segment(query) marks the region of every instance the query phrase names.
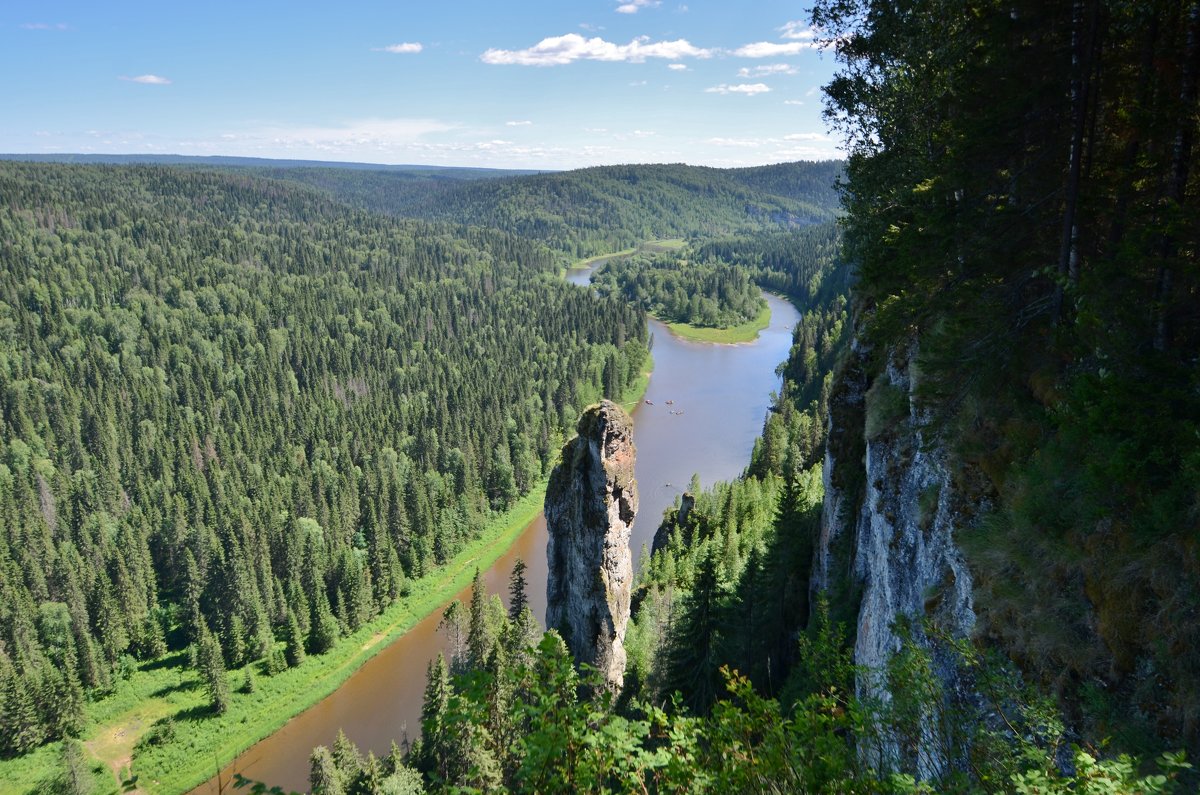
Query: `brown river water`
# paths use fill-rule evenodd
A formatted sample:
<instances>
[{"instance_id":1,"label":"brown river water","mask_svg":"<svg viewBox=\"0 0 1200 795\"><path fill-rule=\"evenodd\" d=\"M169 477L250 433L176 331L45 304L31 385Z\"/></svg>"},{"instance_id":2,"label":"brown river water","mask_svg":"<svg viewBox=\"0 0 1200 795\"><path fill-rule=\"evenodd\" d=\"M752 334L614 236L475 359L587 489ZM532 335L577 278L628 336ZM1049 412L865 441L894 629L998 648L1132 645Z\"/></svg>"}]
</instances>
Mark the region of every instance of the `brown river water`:
<instances>
[{"instance_id":1,"label":"brown river water","mask_svg":"<svg viewBox=\"0 0 1200 795\"><path fill-rule=\"evenodd\" d=\"M640 562L642 545L649 546L664 510L672 506L696 472L704 484L736 478L744 469L780 379L774 371L787 357L799 312L787 301L767 295L772 312L770 326L752 343L729 345L699 343L675 337L663 323L650 320L654 369L644 401L633 411L640 505L631 540L635 568ZM446 639L436 630L442 614L440 608L357 670L339 689L230 762L216 777L194 790L192 795L234 791L230 784L234 771L288 791L308 791L308 757L316 745L331 745L340 727L365 753L370 750L383 757L393 740L417 739L427 663L446 647ZM540 514L497 562L481 575L488 592L506 595L508 579L518 557L526 561L529 601L536 615L544 621L547 577L545 520ZM570 282L586 285L590 270L569 272ZM457 595L464 602L470 599L469 587Z\"/></svg>"}]
</instances>

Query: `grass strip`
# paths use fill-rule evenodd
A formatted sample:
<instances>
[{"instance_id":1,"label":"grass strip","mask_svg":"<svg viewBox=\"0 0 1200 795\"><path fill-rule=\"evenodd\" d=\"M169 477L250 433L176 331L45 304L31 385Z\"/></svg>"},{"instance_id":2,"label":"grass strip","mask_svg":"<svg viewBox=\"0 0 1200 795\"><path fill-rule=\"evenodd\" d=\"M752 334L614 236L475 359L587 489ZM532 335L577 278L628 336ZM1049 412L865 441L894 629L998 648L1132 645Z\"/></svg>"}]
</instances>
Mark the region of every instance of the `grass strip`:
<instances>
[{"instance_id":1,"label":"grass strip","mask_svg":"<svg viewBox=\"0 0 1200 795\"><path fill-rule=\"evenodd\" d=\"M112 695L87 704L88 727L83 739L88 750L108 772L99 771L97 795L122 791L150 793L185 793L212 777L215 771L297 715L331 694L365 663L424 618L446 604L471 581L476 567L486 571L510 546L542 509L547 481L543 480L437 571L410 583L410 593L352 634L341 639L327 654L309 656L303 665L271 677L260 675L257 661L246 667L255 669L255 690L248 694L239 690L246 677L246 668L228 671L232 703L224 716L211 715L204 686L194 670L187 667L187 653L177 651L159 659L142 663L128 680L119 684ZM44 782L58 767L59 744L51 744L19 757L0 761L0 795L23 795L44 790ZM648 357L640 377L624 391L622 404L631 411L645 394L654 362ZM174 737L156 745L137 746L158 720L169 717L175 722Z\"/></svg>"},{"instance_id":2,"label":"grass strip","mask_svg":"<svg viewBox=\"0 0 1200 795\"><path fill-rule=\"evenodd\" d=\"M726 328L700 327L684 323L665 323L672 333L686 339L709 343L732 344L750 342L756 339L760 331L769 326L771 315L769 304L764 300L763 306L753 319L742 324Z\"/></svg>"}]
</instances>

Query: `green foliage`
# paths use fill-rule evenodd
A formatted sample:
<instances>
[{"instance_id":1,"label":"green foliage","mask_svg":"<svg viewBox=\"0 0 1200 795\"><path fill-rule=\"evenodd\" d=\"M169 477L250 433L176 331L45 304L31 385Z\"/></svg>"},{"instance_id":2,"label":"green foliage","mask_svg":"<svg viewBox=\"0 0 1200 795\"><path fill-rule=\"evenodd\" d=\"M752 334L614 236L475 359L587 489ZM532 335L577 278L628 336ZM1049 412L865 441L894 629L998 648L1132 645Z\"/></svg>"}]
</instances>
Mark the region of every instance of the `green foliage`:
<instances>
[{"instance_id":1,"label":"green foliage","mask_svg":"<svg viewBox=\"0 0 1200 795\"><path fill-rule=\"evenodd\" d=\"M230 703L230 693L224 661L216 639L202 621L195 651L196 664L208 693L212 711L219 715L226 712Z\"/></svg>"},{"instance_id":2,"label":"green foliage","mask_svg":"<svg viewBox=\"0 0 1200 795\"><path fill-rule=\"evenodd\" d=\"M0 170L0 527L0 689L13 730L0 735L5 752L22 751L80 729L84 692L103 693L144 660L197 641L205 624L228 668L271 656L279 632L291 664L300 664L303 642L318 652L389 605L416 579L450 558L540 478L576 409L602 394L605 366L638 373L646 350L641 314L621 304L585 295L559 282L551 256L504 233L396 221L353 211L305 188L246 176L154 167L79 167L5 163ZM35 692L54 693L39 710Z\"/></svg>"},{"instance_id":3,"label":"green foliage","mask_svg":"<svg viewBox=\"0 0 1200 795\"><path fill-rule=\"evenodd\" d=\"M387 760L363 754L340 733L332 751L318 747L312 757L312 786L315 793L436 792L763 792L916 793L949 792L1172 792L1188 765L1181 753L1164 756L1151 773L1129 758L1080 754L1069 774L1058 765L1063 730L1054 710L1032 695L1005 664L977 653L968 643L943 641L946 662L963 669L984 701L970 699L952 711L930 675L930 650L907 641L893 669L893 704L862 704L853 696L855 672L843 628L831 622L828 604L821 600L814 611L814 623L800 641L789 686L790 706L761 694L749 679L725 668L720 672L723 688L705 716L689 715L678 693L661 706L635 699L615 702L592 670L577 671L564 643L553 630L518 650L497 646L482 669L469 666L453 677L441 655L430 666L423 715L423 734L406 761L395 746ZM976 734L967 764L933 780L905 773L880 773L872 764L872 750L880 740L903 738L932 718L941 730ZM502 613L497 636L512 637L510 618Z\"/></svg>"},{"instance_id":4,"label":"green foliage","mask_svg":"<svg viewBox=\"0 0 1200 795\"><path fill-rule=\"evenodd\" d=\"M526 239L537 240L577 258L620 251L649 239L704 237L748 231L807 225L832 220L837 202L833 186L841 170L840 162L792 162L760 168L722 170L677 164L608 166L491 180L458 181L421 194L393 188L396 176L335 172L322 187L369 208L396 215L469 224L504 229ZM377 184L362 191L353 184L371 180Z\"/></svg>"},{"instance_id":5,"label":"green foliage","mask_svg":"<svg viewBox=\"0 0 1200 795\"><path fill-rule=\"evenodd\" d=\"M958 486L991 513L963 538L975 579L981 634L1000 645L1034 678L1061 693L1088 733L1110 734L1124 747L1139 747L1156 731L1167 741L1200 738L1200 626L1196 623L1200 569L1194 541L1200 516L1200 392L1194 351L1200 348L1199 171L1195 164L1199 18L1191 2L959 3L923 0L902 6L870 0L816 2L811 20L827 35L842 66L827 89L827 117L848 137L844 226L848 253L859 265L858 295L865 341L882 351L916 337L920 346L920 393L957 455ZM1105 693L1101 710L1090 693Z\"/></svg>"},{"instance_id":6,"label":"green foliage","mask_svg":"<svg viewBox=\"0 0 1200 795\"><path fill-rule=\"evenodd\" d=\"M907 391L893 384L885 374L875 378L865 396L865 408L864 435L867 440L873 440L892 430L909 415L909 396Z\"/></svg>"},{"instance_id":7,"label":"green foliage","mask_svg":"<svg viewBox=\"0 0 1200 795\"><path fill-rule=\"evenodd\" d=\"M665 321L704 327L726 328L751 321L761 310L763 301L747 270L717 262L697 262L689 258L659 254L651 257L637 256L611 259L592 275L592 285L602 294L617 294Z\"/></svg>"}]
</instances>

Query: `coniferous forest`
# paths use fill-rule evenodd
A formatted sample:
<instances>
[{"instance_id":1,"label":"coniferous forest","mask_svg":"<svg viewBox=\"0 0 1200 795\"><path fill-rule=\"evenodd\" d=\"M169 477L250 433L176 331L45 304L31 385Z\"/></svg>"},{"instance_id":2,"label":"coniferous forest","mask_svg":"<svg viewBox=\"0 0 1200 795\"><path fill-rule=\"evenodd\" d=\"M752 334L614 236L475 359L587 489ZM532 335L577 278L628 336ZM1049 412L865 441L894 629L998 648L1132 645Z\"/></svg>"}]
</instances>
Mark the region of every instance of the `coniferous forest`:
<instances>
[{"instance_id":1,"label":"coniferous forest","mask_svg":"<svg viewBox=\"0 0 1200 795\"><path fill-rule=\"evenodd\" d=\"M347 637L398 604L540 487L586 405L636 390L650 359L646 314L697 326L736 326L761 311L761 289L784 295L801 310L773 404L741 478L704 487L698 479L664 516L634 582L624 687L611 693L530 610L523 565L512 574L507 606L475 576L468 603L452 602L441 617L452 651L429 664L419 736L400 737L386 756L362 751L344 735L310 753L313 795L442 792L1184 793L1200 780L1200 283L1196 143L1200 97L1200 2L815 0L808 22L838 68L825 90L825 120L846 140L847 161L736 169L614 165L564 173L428 175L359 169L0 162L0 770L12 771L12 792L105 793L138 785L138 754L152 746L189 754L187 728L228 713L235 701L329 658ZM899 508L931 539L934 517L955 494L953 538L971 582L969 632L939 622L957 584L949 577L918 594L919 609L890 625L897 639L882 670L866 670L854 656L873 570L858 547L860 526L899 522L880 490L926 458L944 459L948 477ZM86 738L98 703L133 711L148 697L127 684L160 669L180 670L171 687L202 689L204 705L183 716L150 714L128 770L98 770ZM564 283L562 267L590 255L611 255L589 292ZM905 450L869 481L867 466L881 450ZM670 237L669 251L627 250ZM897 533L881 554L907 554Z\"/></svg>"},{"instance_id":2,"label":"coniferous forest","mask_svg":"<svg viewBox=\"0 0 1200 795\"><path fill-rule=\"evenodd\" d=\"M798 330L784 388L744 479L698 494L690 510L667 513L665 542L639 580L623 701L581 698L562 642L549 632L538 647L517 642L503 616L477 623L476 652L431 668L423 740L408 758L431 788L616 791L993 792L1043 793L1192 791L1197 781L1183 750L1196 751L1196 537L1197 307L1195 134L1200 13L1195 3L904 3L818 2L812 16L843 64L828 91L828 116L849 138L843 256L855 272L849 315L836 271L759 272L758 279L825 299ZM959 535L976 585L978 633L970 639L938 636L935 624L919 629L929 640L904 642L883 673L890 697L883 702L861 699L845 630L861 598L851 570L835 602L807 585L820 532L823 480L856 495L852 464L824 473L821 454L829 427L832 461L855 460L863 443L907 433L908 398L889 393L883 373L897 351L916 350L917 396L936 444L947 451L976 511ZM344 745L327 766L322 748L313 757L314 787L355 786L380 768L402 778L401 756L359 764ZM777 241L706 242L749 267L774 262ZM850 377L865 377L856 431L829 417L833 402L846 403ZM945 691L945 666L956 668L971 697ZM931 616L941 594L928 594Z\"/></svg>"},{"instance_id":3,"label":"coniferous forest","mask_svg":"<svg viewBox=\"0 0 1200 795\"><path fill-rule=\"evenodd\" d=\"M0 165L3 236L3 432L0 436L0 685L3 752L17 754L82 730L84 694L104 694L131 666L193 643L220 710L223 669L268 656L270 666L292 665L303 652L319 653L406 592L406 583L448 559L492 517L540 481L581 407L635 378L646 352L643 315L618 300L596 300L559 282L556 263L542 248L504 233L398 221L354 211L292 184L164 167Z\"/></svg>"}]
</instances>

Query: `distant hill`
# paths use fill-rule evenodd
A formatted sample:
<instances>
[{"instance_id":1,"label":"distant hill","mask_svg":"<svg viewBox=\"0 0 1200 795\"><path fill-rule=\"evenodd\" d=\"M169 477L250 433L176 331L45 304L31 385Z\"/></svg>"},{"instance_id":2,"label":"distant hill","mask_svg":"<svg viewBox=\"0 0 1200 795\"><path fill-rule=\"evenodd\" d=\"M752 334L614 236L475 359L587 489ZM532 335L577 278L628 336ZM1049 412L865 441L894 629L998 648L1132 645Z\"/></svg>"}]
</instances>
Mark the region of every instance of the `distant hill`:
<instances>
[{"instance_id":1,"label":"distant hill","mask_svg":"<svg viewBox=\"0 0 1200 795\"><path fill-rule=\"evenodd\" d=\"M622 250L651 239L727 236L759 231L803 227L832 220L838 214L839 198L834 186L842 171L841 161L796 162L749 168L724 169L676 164L603 166L560 172L356 163L218 156L73 154L12 154L0 159L40 162L145 164L245 171L273 179L305 184L356 207L393 216L495 228L537 241L574 258Z\"/></svg>"},{"instance_id":2,"label":"distant hill","mask_svg":"<svg viewBox=\"0 0 1200 795\"><path fill-rule=\"evenodd\" d=\"M229 156L196 156L184 155L63 153L43 154L0 154L0 159L22 162L36 162L133 165L140 164L163 165L187 165L211 167L246 167L272 169L327 169L400 173L436 174L445 178L472 179L537 174L543 170L500 169L419 165L394 165L354 162L279 159Z\"/></svg>"},{"instance_id":3,"label":"distant hill","mask_svg":"<svg viewBox=\"0 0 1200 795\"><path fill-rule=\"evenodd\" d=\"M536 240L578 257L620 250L647 239L738 234L751 231L806 226L831 220L838 214L839 198L834 186L843 168L839 161L789 163L758 168L722 169L677 164L608 166L499 179L445 182L425 193L388 189L390 174L330 174L326 187L336 194L377 211L432 220L444 220L503 229Z\"/></svg>"}]
</instances>

